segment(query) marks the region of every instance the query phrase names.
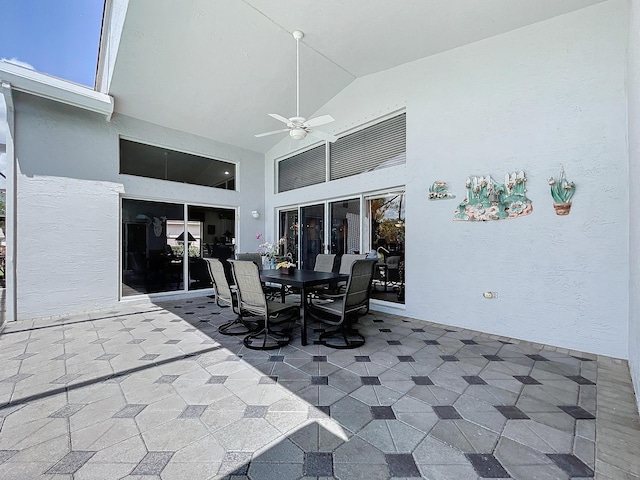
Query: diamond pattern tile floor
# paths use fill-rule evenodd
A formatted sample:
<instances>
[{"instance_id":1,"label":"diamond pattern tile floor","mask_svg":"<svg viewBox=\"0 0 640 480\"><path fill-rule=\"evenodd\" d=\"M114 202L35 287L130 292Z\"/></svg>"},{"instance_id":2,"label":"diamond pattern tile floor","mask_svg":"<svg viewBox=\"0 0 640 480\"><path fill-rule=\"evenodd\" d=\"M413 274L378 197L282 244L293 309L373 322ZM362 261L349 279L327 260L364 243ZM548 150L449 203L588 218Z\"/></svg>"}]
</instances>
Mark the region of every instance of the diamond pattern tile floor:
<instances>
[{"instance_id":1,"label":"diamond pattern tile floor","mask_svg":"<svg viewBox=\"0 0 640 480\"><path fill-rule=\"evenodd\" d=\"M590 354L552 348L372 311L359 319L358 328L367 338L364 346L353 350L336 350L313 343L324 329L311 325L309 346L301 347L299 331L294 332L291 344L273 352L246 350L240 337L219 335L216 326L233 319L234 313L205 298L144 305L123 305L119 312L11 324L0 337L0 466L0 479L23 471L26 479L41 476L76 478L300 479L310 477L347 479L376 478L478 479L483 478L552 479L593 478L596 467L597 372L600 360Z\"/></svg>"}]
</instances>

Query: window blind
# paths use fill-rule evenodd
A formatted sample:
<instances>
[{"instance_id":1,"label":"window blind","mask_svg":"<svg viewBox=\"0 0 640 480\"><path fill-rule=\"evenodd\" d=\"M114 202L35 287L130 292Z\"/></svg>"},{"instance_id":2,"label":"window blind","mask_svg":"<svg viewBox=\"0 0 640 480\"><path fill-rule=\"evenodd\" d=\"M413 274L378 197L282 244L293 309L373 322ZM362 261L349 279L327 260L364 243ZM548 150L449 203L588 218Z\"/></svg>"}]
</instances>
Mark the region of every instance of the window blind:
<instances>
[{"instance_id":1,"label":"window blind","mask_svg":"<svg viewBox=\"0 0 640 480\"><path fill-rule=\"evenodd\" d=\"M334 180L382 168L386 168L406 163L406 113L391 118L338 139L330 148L330 179Z\"/></svg>"},{"instance_id":2,"label":"window blind","mask_svg":"<svg viewBox=\"0 0 640 480\"><path fill-rule=\"evenodd\" d=\"M283 160L278 163L278 193L316 184L325 182L326 178L326 146L323 144L306 151L305 151Z\"/></svg>"}]
</instances>

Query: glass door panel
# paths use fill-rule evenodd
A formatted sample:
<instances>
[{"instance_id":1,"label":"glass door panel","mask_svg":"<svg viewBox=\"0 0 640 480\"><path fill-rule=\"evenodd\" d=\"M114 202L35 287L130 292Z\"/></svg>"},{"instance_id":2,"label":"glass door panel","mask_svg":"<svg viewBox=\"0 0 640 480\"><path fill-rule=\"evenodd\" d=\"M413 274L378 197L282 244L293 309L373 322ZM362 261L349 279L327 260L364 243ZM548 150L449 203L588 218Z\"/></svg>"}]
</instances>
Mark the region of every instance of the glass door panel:
<instances>
[{"instance_id":1,"label":"glass door panel","mask_svg":"<svg viewBox=\"0 0 640 480\"><path fill-rule=\"evenodd\" d=\"M188 290L194 290L208 288L213 288L205 258L219 258L225 267L225 272L230 277L230 270L226 272L228 263L224 260L234 257L235 241L235 210L197 206L188 206L188 239L189 243L188 250Z\"/></svg>"},{"instance_id":2,"label":"glass door panel","mask_svg":"<svg viewBox=\"0 0 640 480\"><path fill-rule=\"evenodd\" d=\"M307 270L313 270L315 266L315 262L316 256L320 253L324 253L324 219L325 211L324 204L313 205L301 207L300 212L301 221L300 238L301 263L300 268Z\"/></svg>"},{"instance_id":3,"label":"glass door panel","mask_svg":"<svg viewBox=\"0 0 640 480\"><path fill-rule=\"evenodd\" d=\"M404 277L405 241L405 195L403 191L390 194L382 195L367 198L367 206L368 224L366 228L368 235L369 250L375 250L378 254L379 262L374 279L372 294L372 298L397 303L404 303L405 281Z\"/></svg>"},{"instance_id":4,"label":"glass door panel","mask_svg":"<svg viewBox=\"0 0 640 480\"><path fill-rule=\"evenodd\" d=\"M281 241L281 255L290 255L294 263L298 263L298 242L299 238L298 231L298 209L292 210L280 211L279 216L279 237Z\"/></svg>"},{"instance_id":5,"label":"glass door panel","mask_svg":"<svg viewBox=\"0 0 640 480\"><path fill-rule=\"evenodd\" d=\"M353 199L344 201L334 202L330 204L331 222L330 253L340 255L347 253L360 253L360 199Z\"/></svg>"},{"instance_id":6,"label":"glass door panel","mask_svg":"<svg viewBox=\"0 0 640 480\"><path fill-rule=\"evenodd\" d=\"M184 209L182 204L176 204L127 199L122 199L122 297L128 296L159 292L182 290L182 257L174 254L168 234L168 225L172 223L180 225L180 232L182 232L184 221Z\"/></svg>"}]
</instances>

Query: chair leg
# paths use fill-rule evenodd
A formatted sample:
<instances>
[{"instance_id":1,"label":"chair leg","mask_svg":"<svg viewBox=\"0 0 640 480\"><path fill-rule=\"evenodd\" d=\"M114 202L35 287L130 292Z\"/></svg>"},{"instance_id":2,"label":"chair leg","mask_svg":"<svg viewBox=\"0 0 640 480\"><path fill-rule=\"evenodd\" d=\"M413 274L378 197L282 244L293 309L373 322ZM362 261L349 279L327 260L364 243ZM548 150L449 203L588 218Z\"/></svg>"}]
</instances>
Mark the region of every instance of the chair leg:
<instances>
[{"instance_id":1,"label":"chair leg","mask_svg":"<svg viewBox=\"0 0 640 480\"><path fill-rule=\"evenodd\" d=\"M274 332L269 329L269 323L265 322L264 328L258 332L247 335L243 340L244 345L249 349L258 350L271 350L280 348L285 346L290 342L291 338L289 334L284 332Z\"/></svg>"},{"instance_id":2,"label":"chair leg","mask_svg":"<svg viewBox=\"0 0 640 480\"><path fill-rule=\"evenodd\" d=\"M228 322L218 327L219 334L228 335L245 335L254 332L259 328L260 324L259 322L251 322L244 319L242 315L238 315L235 319Z\"/></svg>"},{"instance_id":3,"label":"chair leg","mask_svg":"<svg viewBox=\"0 0 640 480\"><path fill-rule=\"evenodd\" d=\"M360 347L365 344L365 337L355 329L349 328L343 323L340 328L322 333L319 338L320 343L325 346L337 349L352 349Z\"/></svg>"}]
</instances>

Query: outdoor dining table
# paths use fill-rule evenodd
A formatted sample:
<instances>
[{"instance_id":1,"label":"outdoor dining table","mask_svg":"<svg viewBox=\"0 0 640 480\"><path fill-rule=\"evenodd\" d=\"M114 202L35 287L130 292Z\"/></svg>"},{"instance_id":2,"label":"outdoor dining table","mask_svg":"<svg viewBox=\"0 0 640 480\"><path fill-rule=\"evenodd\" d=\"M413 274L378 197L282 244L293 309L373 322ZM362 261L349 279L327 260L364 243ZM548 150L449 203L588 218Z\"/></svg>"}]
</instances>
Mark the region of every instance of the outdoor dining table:
<instances>
[{"instance_id":1,"label":"outdoor dining table","mask_svg":"<svg viewBox=\"0 0 640 480\"><path fill-rule=\"evenodd\" d=\"M267 269L261 271L260 275L261 281L279 284L294 287L300 289L301 299L301 311L300 315L301 331L301 341L302 345L307 345L307 332L306 327L307 303L305 300L308 288L320 285L329 284L348 280L349 275L330 272L320 272L309 270L303 270L297 269L288 274L282 269Z\"/></svg>"}]
</instances>

